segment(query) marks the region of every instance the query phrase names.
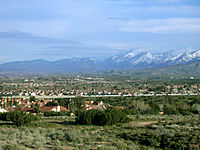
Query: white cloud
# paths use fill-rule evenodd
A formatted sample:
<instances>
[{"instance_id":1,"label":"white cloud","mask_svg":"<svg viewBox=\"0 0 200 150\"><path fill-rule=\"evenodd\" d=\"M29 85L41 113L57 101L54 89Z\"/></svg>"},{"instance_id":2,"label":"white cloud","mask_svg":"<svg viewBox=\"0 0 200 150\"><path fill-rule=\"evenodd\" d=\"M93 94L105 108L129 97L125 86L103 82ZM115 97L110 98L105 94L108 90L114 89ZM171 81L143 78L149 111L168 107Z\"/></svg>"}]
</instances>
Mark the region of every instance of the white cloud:
<instances>
[{"instance_id":1,"label":"white cloud","mask_svg":"<svg viewBox=\"0 0 200 150\"><path fill-rule=\"evenodd\" d=\"M160 33L195 33L200 32L200 18L172 18L168 19L160 19L142 20L137 20L123 21L125 22L121 23L121 27L119 29L120 31L135 32L141 32Z\"/></svg>"},{"instance_id":2,"label":"white cloud","mask_svg":"<svg viewBox=\"0 0 200 150\"><path fill-rule=\"evenodd\" d=\"M140 41L132 41L134 42L124 43L111 43L107 44L107 47L115 50L120 50L125 49L128 50L126 49L141 48L146 48L150 46L152 46L150 42Z\"/></svg>"}]
</instances>

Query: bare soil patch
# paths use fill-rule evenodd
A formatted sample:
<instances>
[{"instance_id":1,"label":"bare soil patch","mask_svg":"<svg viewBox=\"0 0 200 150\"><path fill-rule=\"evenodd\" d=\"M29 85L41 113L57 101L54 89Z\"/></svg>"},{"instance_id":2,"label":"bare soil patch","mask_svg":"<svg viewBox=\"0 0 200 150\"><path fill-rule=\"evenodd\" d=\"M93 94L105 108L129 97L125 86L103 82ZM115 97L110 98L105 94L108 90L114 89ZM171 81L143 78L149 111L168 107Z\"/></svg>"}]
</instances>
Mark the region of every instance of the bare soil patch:
<instances>
[{"instance_id":1,"label":"bare soil patch","mask_svg":"<svg viewBox=\"0 0 200 150\"><path fill-rule=\"evenodd\" d=\"M133 122L130 122L126 125L133 127L137 127L146 126L152 124L158 123L158 121L139 121L141 122L135 121L131 121Z\"/></svg>"}]
</instances>

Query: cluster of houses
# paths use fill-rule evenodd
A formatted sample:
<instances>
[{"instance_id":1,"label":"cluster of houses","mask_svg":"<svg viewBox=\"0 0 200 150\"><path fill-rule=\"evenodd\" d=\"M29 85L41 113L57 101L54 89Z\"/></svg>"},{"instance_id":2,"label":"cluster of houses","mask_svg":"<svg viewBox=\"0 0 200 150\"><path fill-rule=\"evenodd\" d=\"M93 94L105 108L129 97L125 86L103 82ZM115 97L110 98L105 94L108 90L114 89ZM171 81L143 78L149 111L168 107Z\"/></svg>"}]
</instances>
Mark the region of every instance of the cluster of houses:
<instances>
[{"instance_id":1,"label":"cluster of houses","mask_svg":"<svg viewBox=\"0 0 200 150\"><path fill-rule=\"evenodd\" d=\"M0 113L8 112L17 110L30 113L35 113L36 109L35 111L35 108L27 107L16 107L12 108L4 109L6 108L0 108ZM68 111L67 108L66 108L62 106L42 106L38 108L40 109L39 110L42 112L55 111L53 112Z\"/></svg>"},{"instance_id":2,"label":"cluster of houses","mask_svg":"<svg viewBox=\"0 0 200 150\"><path fill-rule=\"evenodd\" d=\"M8 92L5 91L1 92L0 93L0 94L7 95L24 96L32 96L33 93L36 96L65 96L63 95L76 96L91 95L131 95L129 96L134 95L130 93L132 92L123 91L119 92L115 90L108 91L106 90L77 90L73 89L68 91L61 89L63 90L22 90L24 91L11 90Z\"/></svg>"},{"instance_id":3,"label":"cluster of houses","mask_svg":"<svg viewBox=\"0 0 200 150\"><path fill-rule=\"evenodd\" d=\"M48 102L52 102L52 100L33 101L31 101L27 99L14 99L14 100L10 98L4 98L0 100L0 105L1 105L0 109L0 113L13 111L17 110L31 113L35 113L36 111L36 106L42 112L55 111L53 112L68 111L68 109L62 106L45 106Z\"/></svg>"},{"instance_id":4,"label":"cluster of houses","mask_svg":"<svg viewBox=\"0 0 200 150\"><path fill-rule=\"evenodd\" d=\"M102 101L97 103L95 106L94 101L84 101L82 106L83 108L83 110L88 110L92 109L105 110L106 108L106 106Z\"/></svg>"},{"instance_id":5,"label":"cluster of houses","mask_svg":"<svg viewBox=\"0 0 200 150\"><path fill-rule=\"evenodd\" d=\"M0 113L4 112L8 112L17 110L30 113L37 113L37 109L38 110L41 112L47 112L51 111L55 112L66 111L68 112L68 110L66 107L60 106L46 106L47 103L52 102L52 100L42 100L32 101L28 99L14 99L14 100L10 98L4 98L0 100L0 105L1 105L0 109ZM84 110L98 109L99 110L105 110L109 107L111 107L112 106L108 104L104 104L102 101L98 102L90 101L83 101L82 108ZM126 109L123 107L117 106L119 107L114 107L117 109Z\"/></svg>"},{"instance_id":6,"label":"cluster of houses","mask_svg":"<svg viewBox=\"0 0 200 150\"><path fill-rule=\"evenodd\" d=\"M36 101L32 101L32 102L28 99L22 99L24 98L19 99L15 99L8 97L10 98L2 98L0 101L0 105L2 106L9 107L7 106L11 107L15 107L16 105L20 107L25 107L23 106L28 107L32 107L30 106L35 105L37 104L41 106L43 106L47 104L47 103L52 101L53 100L48 100Z\"/></svg>"},{"instance_id":7,"label":"cluster of houses","mask_svg":"<svg viewBox=\"0 0 200 150\"><path fill-rule=\"evenodd\" d=\"M92 101L84 101L82 106L83 108L83 110L91 110L91 109L106 110L108 107L114 107L112 106L108 104L104 104L102 101L98 102L96 103L98 104L93 104L96 102ZM115 107L113 108L120 109L127 109L127 107L123 106L113 106Z\"/></svg>"}]
</instances>

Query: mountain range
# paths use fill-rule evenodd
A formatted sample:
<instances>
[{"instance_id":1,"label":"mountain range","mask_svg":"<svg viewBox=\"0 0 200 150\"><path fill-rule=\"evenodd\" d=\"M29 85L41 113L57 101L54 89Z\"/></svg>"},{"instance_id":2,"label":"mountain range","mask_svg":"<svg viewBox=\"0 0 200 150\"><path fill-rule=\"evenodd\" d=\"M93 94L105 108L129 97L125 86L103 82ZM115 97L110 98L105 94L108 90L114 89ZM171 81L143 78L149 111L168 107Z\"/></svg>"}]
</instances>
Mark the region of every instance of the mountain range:
<instances>
[{"instance_id":1,"label":"mountain range","mask_svg":"<svg viewBox=\"0 0 200 150\"><path fill-rule=\"evenodd\" d=\"M154 53L148 52L142 51L144 52L129 51L122 53L118 54L120 55L113 56L105 61L104 64L111 68L108 69L142 69L158 67L169 66L175 65L186 64L199 61L200 59L200 50L196 50L198 51L186 52L172 52Z\"/></svg>"},{"instance_id":2,"label":"mountain range","mask_svg":"<svg viewBox=\"0 0 200 150\"><path fill-rule=\"evenodd\" d=\"M127 51L111 57L101 62L97 62L93 59L85 58L76 58L66 59L55 61L48 61L41 59L26 61L18 61L6 63L0 65L0 72L20 72L51 73L55 73L78 72L90 72L94 71L113 70L130 70L143 69L152 68L163 67L188 64L200 61L200 50L181 52L165 52L159 53L144 51L139 52L135 50L130 50L132 51Z\"/></svg>"}]
</instances>

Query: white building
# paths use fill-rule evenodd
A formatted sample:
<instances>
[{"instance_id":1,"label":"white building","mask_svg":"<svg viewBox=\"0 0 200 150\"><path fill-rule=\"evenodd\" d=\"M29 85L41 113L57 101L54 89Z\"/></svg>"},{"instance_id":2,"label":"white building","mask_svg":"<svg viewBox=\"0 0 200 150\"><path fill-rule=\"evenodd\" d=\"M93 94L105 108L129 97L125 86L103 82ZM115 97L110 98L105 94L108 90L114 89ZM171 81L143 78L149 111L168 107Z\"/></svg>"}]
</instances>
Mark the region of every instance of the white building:
<instances>
[{"instance_id":1,"label":"white building","mask_svg":"<svg viewBox=\"0 0 200 150\"><path fill-rule=\"evenodd\" d=\"M3 108L0 108L0 113L2 113L9 112Z\"/></svg>"}]
</instances>

